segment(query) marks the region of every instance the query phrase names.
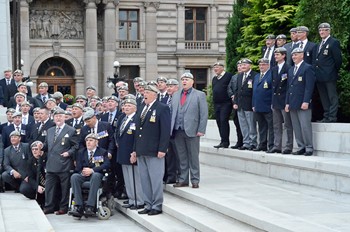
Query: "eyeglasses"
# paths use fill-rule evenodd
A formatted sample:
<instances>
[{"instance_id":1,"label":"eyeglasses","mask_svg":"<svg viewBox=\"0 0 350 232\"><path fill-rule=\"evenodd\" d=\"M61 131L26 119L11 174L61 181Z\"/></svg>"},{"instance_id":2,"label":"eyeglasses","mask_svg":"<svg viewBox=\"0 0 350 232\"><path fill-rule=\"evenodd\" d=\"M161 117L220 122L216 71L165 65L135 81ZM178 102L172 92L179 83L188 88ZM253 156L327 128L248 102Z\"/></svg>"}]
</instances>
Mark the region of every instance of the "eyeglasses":
<instances>
[{"instance_id":1,"label":"eyeglasses","mask_svg":"<svg viewBox=\"0 0 350 232\"><path fill-rule=\"evenodd\" d=\"M32 148L31 150L35 151L39 150L39 148Z\"/></svg>"}]
</instances>

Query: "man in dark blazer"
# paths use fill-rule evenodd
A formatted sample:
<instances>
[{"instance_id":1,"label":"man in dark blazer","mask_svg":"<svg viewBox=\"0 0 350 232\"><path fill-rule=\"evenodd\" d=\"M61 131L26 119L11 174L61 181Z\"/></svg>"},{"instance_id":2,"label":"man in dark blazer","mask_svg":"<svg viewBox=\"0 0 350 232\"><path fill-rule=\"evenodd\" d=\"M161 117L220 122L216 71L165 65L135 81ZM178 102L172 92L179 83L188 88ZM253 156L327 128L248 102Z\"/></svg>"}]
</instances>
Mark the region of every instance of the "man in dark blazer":
<instances>
[{"instance_id":1,"label":"man in dark blazer","mask_svg":"<svg viewBox=\"0 0 350 232\"><path fill-rule=\"evenodd\" d=\"M296 28L291 28L289 32L290 32L290 34L291 42L285 44L284 47L287 51L286 59L286 63L291 66L293 63L291 56L292 49L294 48L298 41L297 32Z\"/></svg>"},{"instance_id":2,"label":"man in dark blazer","mask_svg":"<svg viewBox=\"0 0 350 232\"><path fill-rule=\"evenodd\" d=\"M252 104L253 108L254 116L257 121L258 125L259 137L259 144L257 148L253 149L253 151L266 151L273 148L274 137L273 132L273 123L271 106L272 100L272 79L271 72L269 68L269 60L266 58L262 58L258 61L260 73L254 77L253 85L253 89Z\"/></svg>"},{"instance_id":3,"label":"man in dark blazer","mask_svg":"<svg viewBox=\"0 0 350 232\"><path fill-rule=\"evenodd\" d=\"M30 132L30 136L28 140L29 144L33 143L35 141L40 141L43 143L44 143L47 135L47 130L50 128L55 126L55 124L50 118L50 113L48 109L44 108L43 108L39 110L40 120L34 127L31 128L34 129Z\"/></svg>"},{"instance_id":4,"label":"man in dark blazer","mask_svg":"<svg viewBox=\"0 0 350 232\"><path fill-rule=\"evenodd\" d=\"M61 109L57 109L53 115L56 126L47 130L47 134L43 149L47 154L47 161L46 168L47 172L46 177L45 204L44 214L49 214L54 212L58 215L65 214L68 209L69 194L70 172L73 167L72 157L78 150L78 138L74 128L65 124L65 111ZM57 187L59 184L61 191L61 199L55 199ZM59 200L59 210L55 212L55 206L56 200Z\"/></svg>"},{"instance_id":5,"label":"man in dark blazer","mask_svg":"<svg viewBox=\"0 0 350 232\"><path fill-rule=\"evenodd\" d=\"M156 100L159 90L154 86L149 85L145 87L144 98L144 106L140 109L135 117L135 127L136 125L135 138L133 152L131 155L131 163L135 163L137 158L137 160L141 178L141 183L144 194L144 201L146 205L144 210L137 212L140 214L156 215L162 213L163 195L164 158L167 150L170 137L170 110L168 106Z\"/></svg>"},{"instance_id":6,"label":"man in dark blazer","mask_svg":"<svg viewBox=\"0 0 350 232\"><path fill-rule=\"evenodd\" d=\"M70 126L71 126L76 129L77 136L78 135L80 135L81 131L81 129L84 125L83 114L83 110L84 106L79 103L74 103L72 106L72 118L66 121L66 124Z\"/></svg>"},{"instance_id":7,"label":"man in dark blazer","mask_svg":"<svg viewBox=\"0 0 350 232\"><path fill-rule=\"evenodd\" d=\"M101 116L101 121L108 122L112 127L114 131L115 129L119 118L122 113L121 110L120 111L118 107L119 103L119 99L115 96L110 96L108 99L108 112L107 112Z\"/></svg>"},{"instance_id":8,"label":"man in dark blazer","mask_svg":"<svg viewBox=\"0 0 350 232\"><path fill-rule=\"evenodd\" d=\"M102 182L103 174L110 166L110 164L106 150L98 146L98 135L92 133L87 135L85 139L86 143L86 148L80 150L77 157L77 165L75 171L76 173L73 174L70 179L75 200L75 204L74 209L70 213L71 215L81 217L83 214L91 216L95 215L96 210L96 206L97 192ZM90 181L90 185L88 197L85 207L82 195L82 186L85 181Z\"/></svg>"},{"instance_id":9,"label":"man in dark blazer","mask_svg":"<svg viewBox=\"0 0 350 232\"><path fill-rule=\"evenodd\" d=\"M18 69L13 72L13 77L14 81L9 87L10 92L10 96L13 96L18 90L19 83L22 83L23 81L23 72L20 70ZM30 87L28 86L26 86L27 91L27 95L31 97L32 97L32 92Z\"/></svg>"},{"instance_id":10,"label":"man in dark blazer","mask_svg":"<svg viewBox=\"0 0 350 232\"><path fill-rule=\"evenodd\" d=\"M227 90L228 94L231 99L232 103L233 104L235 96L237 92L238 76L242 71L241 70L241 61L240 59L237 63L237 73L234 75L232 77L228 86ZM243 137L239 123L237 109L234 109L232 104L233 112L233 121L236 128L236 131L237 141L235 145L230 147L230 148L235 149L239 149L242 145L243 147Z\"/></svg>"},{"instance_id":11,"label":"man in dark blazer","mask_svg":"<svg viewBox=\"0 0 350 232\"><path fill-rule=\"evenodd\" d=\"M312 116L311 107L312 95L316 79L314 71L312 66L303 61L304 51L300 48L295 48L292 52L292 58L294 63L293 67L289 69L288 74L288 88L286 98L286 102L285 111L290 112L292 123L293 128L295 135L295 139L297 143L298 147L297 151L293 152L294 155L300 155L311 156L313 153L312 128L311 121L311 114Z\"/></svg>"},{"instance_id":12,"label":"man in dark blazer","mask_svg":"<svg viewBox=\"0 0 350 232\"><path fill-rule=\"evenodd\" d=\"M220 144L214 146L214 148L228 148L230 143L229 139L230 133L230 129L229 120L232 110L232 102L230 97L227 92L228 86L232 77L231 73L225 71L223 63L216 62L213 67L215 74L212 80L212 92L214 107L215 116L217 125L221 139Z\"/></svg>"},{"instance_id":13,"label":"man in dark blazer","mask_svg":"<svg viewBox=\"0 0 350 232\"><path fill-rule=\"evenodd\" d=\"M11 97L9 101L9 107L14 108L18 111L18 105L19 103L17 98L16 100L16 95L17 97L19 93L23 95L24 97L24 101L28 101L32 106L30 111L29 111L31 116L32 114L32 109L39 106L35 98L33 98L27 94L27 88L25 83L19 83L18 86L18 92L14 94L14 97Z\"/></svg>"},{"instance_id":14,"label":"man in dark blazer","mask_svg":"<svg viewBox=\"0 0 350 232\"><path fill-rule=\"evenodd\" d=\"M300 26L296 28L298 40L298 43L293 47L293 51L296 47L297 48L303 49L304 53L304 62L309 63L307 64L312 64L315 56L316 54L316 44L312 42L308 41L307 35L308 37L309 29L305 26Z\"/></svg>"},{"instance_id":15,"label":"man in dark blazer","mask_svg":"<svg viewBox=\"0 0 350 232\"><path fill-rule=\"evenodd\" d=\"M21 142L21 134L17 131L12 131L10 135L11 145L4 150L4 166L5 172L2 173L2 177L4 182L9 184L17 191L18 191L27 197L31 199L35 199L35 190L31 186L30 181L28 176L29 172L28 160L31 155L30 149L29 148L29 144Z\"/></svg>"},{"instance_id":16,"label":"man in dark blazer","mask_svg":"<svg viewBox=\"0 0 350 232\"><path fill-rule=\"evenodd\" d=\"M276 59L277 65L271 69L272 77L272 86L273 90L272 101L273 125L274 129L274 147L266 153L276 153L291 154L293 147L293 131L290 113L285 111L285 105L286 95L288 84L288 71L290 67L286 61L287 50L281 47L276 49L274 54ZM283 124L286 132L286 144L283 150L282 152Z\"/></svg>"},{"instance_id":17,"label":"man in dark blazer","mask_svg":"<svg viewBox=\"0 0 350 232\"><path fill-rule=\"evenodd\" d=\"M36 99L39 106L41 108L43 107L47 99L51 98L51 94L48 93L48 84L45 82L41 82L38 86L38 93L34 98Z\"/></svg>"},{"instance_id":18,"label":"man in dark blazer","mask_svg":"<svg viewBox=\"0 0 350 232\"><path fill-rule=\"evenodd\" d=\"M125 116L119 120L117 127L117 131L115 135L115 142L118 148L117 151L117 161L122 167L123 174L125 185L126 190L128 198L128 204L122 206L125 208L136 209L140 209L144 207L143 191L141 184L141 179L138 165L130 163L130 155L133 151L133 145L134 143L136 126L135 121L136 108L137 104L135 99L127 99L122 102Z\"/></svg>"},{"instance_id":19,"label":"man in dark blazer","mask_svg":"<svg viewBox=\"0 0 350 232\"><path fill-rule=\"evenodd\" d=\"M22 115L20 112L16 112L12 114L13 124L6 126L2 129L2 137L3 147L4 149L11 145L10 136L11 132L16 131L17 131L20 133L21 137L21 142L27 142L28 133L26 125L23 125L22 122Z\"/></svg>"},{"instance_id":20,"label":"man in dark blazer","mask_svg":"<svg viewBox=\"0 0 350 232\"><path fill-rule=\"evenodd\" d=\"M167 93L167 78L160 76L159 76L156 81L157 81L157 87L159 91L159 93L157 99L161 102L165 104L167 103L169 96Z\"/></svg>"},{"instance_id":21,"label":"man in dark blazer","mask_svg":"<svg viewBox=\"0 0 350 232\"><path fill-rule=\"evenodd\" d=\"M271 67L275 66L276 62L274 58L274 57L273 53L276 46L276 39L275 35L271 34L269 35L267 35L265 42L266 45L262 47L262 57L265 58L269 59L270 63L270 67Z\"/></svg>"},{"instance_id":22,"label":"man in dark blazer","mask_svg":"<svg viewBox=\"0 0 350 232\"><path fill-rule=\"evenodd\" d=\"M321 43L317 45L316 54L314 63L315 73L317 81L317 86L321 101L324 111L323 118L320 122L337 122L338 102L338 98L336 86L339 75L339 71L341 67L342 63L342 58L340 45L339 41L331 36L330 33L331 28L329 23L321 23L318 28L319 30L319 34L322 39Z\"/></svg>"},{"instance_id":23,"label":"man in dark blazer","mask_svg":"<svg viewBox=\"0 0 350 232\"><path fill-rule=\"evenodd\" d=\"M9 90L9 88L14 81L12 77L12 70L9 68L4 70L4 78L0 79L0 85L2 88L4 96L4 101L3 106L7 107L8 106L9 98L14 95L10 95ZM14 91L17 91L17 87L16 90Z\"/></svg>"},{"instance_id":24,"label":"man in dark blazer","mask_svg":"<svg viewBox=\"0 0 350 232\"><path fill-rule=\"evenodd\" d=\"M242 62L241 67L242 73L238 74L237 85L237 89L236 94L234 100L234 107L237 111L240 125L243 137L243 145L238 149L243 150L254 150L257 146L257 139L256 122L253 116L252 102L253 88L253 80L257 73L251 69L252 60L245 58L240 61Z\"/></svg>"},{"instance_id":25,"label":"man in dark blazer","mask_svg":"<svg viewBox=\"0 0 350 232\"><path fill-rule=\"evenodd\" d=\"M175 187L184 187L189 186L189 182L191 182L193 188L199 188L200 176L199 150L200 142L200 137L205 135L208 117L208 107L205 93L194 88L193 89L194 82L194 78L192 74L186 71L181 77L182 89L174 94L172 104L171 127L172 134L175 136L174 141L180 163L180 171L179 182L173 185Z\"/></svg>"}]
</instances>

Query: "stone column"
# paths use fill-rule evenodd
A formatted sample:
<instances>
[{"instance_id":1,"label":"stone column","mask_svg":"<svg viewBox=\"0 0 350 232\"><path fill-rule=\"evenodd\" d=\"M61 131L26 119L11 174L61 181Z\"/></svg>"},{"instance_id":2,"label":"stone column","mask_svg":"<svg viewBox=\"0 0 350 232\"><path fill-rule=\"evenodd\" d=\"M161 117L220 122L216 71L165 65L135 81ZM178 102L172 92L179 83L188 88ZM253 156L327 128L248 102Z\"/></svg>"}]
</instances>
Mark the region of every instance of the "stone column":
<instances>
[{"instance_id":1,"label":"stone column","mask_svg":"<svg viewBox=\"0 0 350 232\"><path fill-rule=\"evenodd\" d=\"M31 64L30 55L30 48L29 19L29 3L33 2L31 1L33 0L21 0L20 3L20 15L21 35L21 59L23 59L24 63L23 67L21 68L24 74L24 76L30 76L30 68Z\"/></svg>"},{"instance_id":2,"label":"stone column","mask_svg":"<svg viewBox=\"0 0 350 232\"><path fill-rule=\"evenodd\" d=\"M85 69L84 73L85 77L85 87L91 85L95 86L99 91L100 87L99 85L98 68L98 62L97 39L97 9L96 4L100 3L100 0L83 0L86 4L85 25ZM79 92L78 90L75 92Z\"/></svg>"},{"instance_id":3,"label":"stone column","mask_svg":"<svg viewBox=\"0 0 350 232\"><path fill-rule=\"evenodd\" d=\"M157 10L159 7L159 2L144 2L145 12L145 22L146 28L145 32L146 50L146 72L145 79L148 80L154 80L158 75L158 67L157 44L157 21L156 14Z\"/></svg>"},{"instance_id":4,"label":"stone column","mask_svg":"<svg viewBox=\"0 0 350 232\"><path fill-rule=\"evenodd\" d=\"M116 7L119 2L118 0L103 0L103 3L106 4L104 14L104 34L103 38L104 40L103 63L103 76L100 83L102 87L104 96L110 95L115 91L108 88L106 82L108 76L113 77L114 68L113 67L113 62L115 61L116 41Z\"/></svg>"},{"instance_id":5,"label":"stone column","mask_svg":"<svg viewBox=\"0 0 350 232\"><path fill-rule=\"evenodd\" d=\"M208 22L210 23L210 31L208 40L217 40L217 25L218 15L217 8L218 6L214 4L215 5L210 5L210 11L209 18Z\"/></svg>"},{"instance_id":6,"label":"stone column","mask_svg":"<svg viewBox=\"0 0 350 232\"><path fill-rule=\"evenodd\" d=\"M176 38L180 41L184 41L185 39L185 8L184 3L178 3L177 6L177 24L178 38Z\"/></svg>"},{"instance_id":7,"label":"stone column","mask_svg":"<svg viewBox=\"0 0 350 232\"><path fill-rule=\"evenodd\" d=\"M7 0L0 0L0 27L4 29L0 31L0 42L2 46L0 50L0 72L3 73L3 71L7 68L12 67L11 39L10 12L9 1ZM4 77L0 74L0 78Z\"/></svg>"}]
</instances>

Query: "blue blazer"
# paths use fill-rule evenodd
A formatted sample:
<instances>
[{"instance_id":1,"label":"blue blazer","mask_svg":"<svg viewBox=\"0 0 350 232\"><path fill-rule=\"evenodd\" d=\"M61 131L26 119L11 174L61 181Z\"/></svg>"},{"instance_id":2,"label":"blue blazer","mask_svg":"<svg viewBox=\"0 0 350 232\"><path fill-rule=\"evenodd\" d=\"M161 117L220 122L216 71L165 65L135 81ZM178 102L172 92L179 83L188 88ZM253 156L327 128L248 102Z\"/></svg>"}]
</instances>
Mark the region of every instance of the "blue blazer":
<instances>
[{"instance_id":1,"label":"blue blazer","mask_svg":"<svg viewBox=\"0 0 350 232\"><path fill-rule=\"evenodd\" d=\"M135 117L136 128L134 144L134 150L137 154L137 156L151 156L156 157L159 151L167 153L168 144L170 139L170 131L171 123L170 110L168 106L158 101L155 101L148 111L142 124L140 119L144 104L140 109L139 109Z\"/></svg>"},{"instance_id":2,"label":"blue blazer","mask_svg":"<svg viewBox=\"0 0 350 232\"><path fill-rule=\"evenodd\" d=\"M84 167L88 167L93 169L95 173L96 172L103 173L103 170L106 170L110 168L110 162L108 158L108 154L106 150L102 148L98 147L97 147L93 155L94 159L93 163L89 163L89 156L87 148L79 150L77 157L76 163L76 167L75 171L79 173L83 170ZM98 165L96 164L99 163Z\"/></svg>"},{"instance_id":3,"label":"blue blazer","mask_svg":"<svg viewBox=\"0 0 350 232\"><path fill-rule=\"evenodd\" d=\"M114 131L116 127L121 114L122 114L121 110L118 109L116 113L114 118L113 119L112 124L112 128ZM109 119L109 112L107 112L100 117L100 121L103 121L108 123Z\"/></svg>"},{"instance_id":4,"label":"blue blazer","mask_svg":"<svg viewBox=\"0 0 350 232\"><path fill-rule=\"evenodd\" d=\"M255 112L262 112L266 113L271 112L272 96L272 77L271 72L272 71L268 70L263 77L261 81L259 81L260 76L261 74L260 73L256 75L255 75L253 83L253 90L252 105L255 109Z\"/></svg>"},{"instance_id":5,"label":"blue blazer","mask_svg":"<svg viewBox=\"0 0 350 232\"><path fill-rule=\"evenodd\" d=\"M273 109L281 109L279 110L285 109L286 94L288 86L288 71L290 67L290 65L286 63L282 66L280 73L278 73L278 67L277 65L271 69L272 79L272 86L273 90L272 101L272 105Z\"/></svg>"},{"instance_id":6,"label":"blue blazer","mask_svg":"<svg viewBox=\"0 0 350 232\"><path fill-rule=\"evenodd\" d=\"M311 107L312 96L316 79L314 71L311 65L310 65L305 62L303 62L298 69L297 73L293 76L294 66L289 69L288 74L289 78L288 79L288 88L286 98L286 104L289 104L289 110L300 110L302 103L309 103L309 110Z\"/></svg>"},{"instance_id":7,"label":"blue blazer","mask_svg":"<svg viewBox=\"0 0 350 232\"><path fill-rule=\"evenodd\" d=\"M167 92L162 100L161 98L160 100L160 94L158 94L157 99L159 101L165 104L167 104L167 103L169 96Z\"/></svg>"},{"instance_id":8,"label":"blue blazer","mask_svg":"<svg viewBox=\"0 0 350 232\"><path fill-rule=\"evenodd\" d=\"M133 149L134 139L136 126L135 121L135 114L132 119L127 123L124 129L121 134L119 132L115 134L116 143L118 147L117 152L117 161L119 164L126 165L131 165L130 160L130 155L133 151ZM120 131L120 129L122 122L125 117L120 120L118 124L117 131Z\"/></svg>"},{"instance_id":9,"label":"blue blazer","mask_svg":"<svg viewBox=\"0 0 350 232\"><path fill-rule=\"evenodd\" d=\"M99 121L98 124L97 129L97 133L99 137L98 146L106 150L110 153L112 154L113 152L113 130L111 125L107 122L105 122ZM86 148L86 144L85 139L87 135L91 133L91 128L86 125L81 128L80 134L79 149Z\"/></svg>"},{"instance_id":10,"label":"blue blazer","mask_svg":"<svg viewBox=\"0 0 350 232\"><path fill-rule=\"evenodd\" d=\"M3 127L2 131L2 135L3 147L4 149L11 145L10 137L9 136L15 129L15 128L14 124L11 124L11 125ZM20 133L21 131L21 141L22 143L26 143L27 141L27 137L29 137L29 136L26 125L21 124Z\"/></svg>"},{"instance_id":11,"label":"blue blazer","mask_svg":"<svg viewBox=\"0 0 350 232\"><path fill-rule=\"evenodd\" d=\"M316 47L317 47L315 43L311 42L308 39L308 41L303 50L304 50L304 62L309 63L307 64L312 64L315 56L316 56ZM292 50L295 48L299 47L299 43L295 44Z\"/></svg>"}]
</instances>

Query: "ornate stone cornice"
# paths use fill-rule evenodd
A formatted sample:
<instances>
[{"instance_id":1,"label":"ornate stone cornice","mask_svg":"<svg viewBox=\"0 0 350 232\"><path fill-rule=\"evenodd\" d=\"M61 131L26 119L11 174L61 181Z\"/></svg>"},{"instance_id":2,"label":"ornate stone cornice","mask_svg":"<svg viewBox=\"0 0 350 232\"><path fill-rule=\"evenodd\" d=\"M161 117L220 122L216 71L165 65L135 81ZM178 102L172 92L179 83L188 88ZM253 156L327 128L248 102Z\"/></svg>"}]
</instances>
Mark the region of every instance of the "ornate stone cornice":
<instances>
[{"instance_id":1,"label":"ornate stone cornice","mask_svg":"<svg viewBox=\"0 0 350 232\"><path fill-rule=\"evenodd\" d=\"M114 7L118 5L120 1L118 0L102 0L102 3L106 5L106 7Z\"/></svg>"},{"instance_id":2,"label":"ornate stone cornice","mask_svg":"<svg viewBox=\"0 0 350 232\"><path fill-rule=\"evenodd\" d=\"M83 0L84 3L87 4L91 3L98 4L102 1L100 0Z\"/></svg>"},{"instance_id":3,"label":"ornate stone cornice","mask_svg":"<svg viewBox=\"0 0 350 232\"><path fill-rule=\"evenodd\" d=\"M156 10L159 9L160 3L161 2L143 2L144 8L146 8L146 9L150 7L152 7L156 9Z\"/></svg>"}]
</instances>

